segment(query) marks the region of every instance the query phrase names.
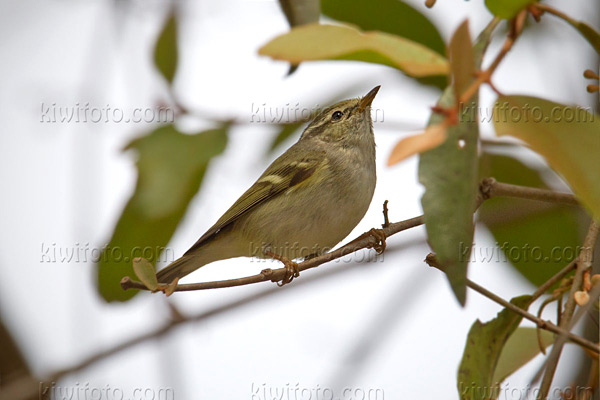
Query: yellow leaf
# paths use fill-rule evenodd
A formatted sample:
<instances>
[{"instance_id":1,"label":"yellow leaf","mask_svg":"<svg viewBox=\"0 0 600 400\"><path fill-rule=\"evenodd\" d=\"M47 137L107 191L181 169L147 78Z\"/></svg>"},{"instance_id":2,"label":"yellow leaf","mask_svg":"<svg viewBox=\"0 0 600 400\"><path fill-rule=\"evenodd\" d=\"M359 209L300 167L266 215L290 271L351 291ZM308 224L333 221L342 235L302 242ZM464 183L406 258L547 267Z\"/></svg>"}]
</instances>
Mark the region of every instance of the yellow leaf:
<instances>
[{"instance_id":1,"label":"yellow leaf","mask_svg":"<svg viewBox=\"0 0 600 400\"><path fill-rule=\"evenodd\" d=\"M387 65L401 70L407 74L416 77L421 77L435 75L445 75L449 69L447 60L436 52L416 42L391 34L376 31L366 32L347 26L309 24L293 28L290 32L277 37L259 49L259 54L269 56L275 59L288 61L295 64L305 61L330 60L347 60L362 61Z\"/></svg>"},{"instance_id":2,"label":"yellow leaf","mask_svg":"<svg viewBox=\"0 0 600 400\"><path fill-rule=\"evenodd\" d=\"M133 258L133 269L136 275L145 286L149 289L154 291L158 289L158 284L157 280L154 266L147 260L141 257Z\"/></svg>"}]
</instances>

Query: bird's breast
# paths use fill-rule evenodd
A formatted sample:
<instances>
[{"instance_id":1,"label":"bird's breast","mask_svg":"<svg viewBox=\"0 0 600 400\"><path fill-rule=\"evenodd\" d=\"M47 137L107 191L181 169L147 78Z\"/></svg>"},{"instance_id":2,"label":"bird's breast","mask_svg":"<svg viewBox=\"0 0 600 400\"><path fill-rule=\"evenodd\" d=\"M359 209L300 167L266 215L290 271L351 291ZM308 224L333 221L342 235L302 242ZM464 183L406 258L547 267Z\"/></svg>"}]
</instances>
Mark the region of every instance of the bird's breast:
<instances>
[{"instance_id":1,"label":"bird's breast","mask_svg":"<svg viewBox=\"0 0 600 400\"><path fill-rule=\"evenodd\" d=\"M259 206L242 224L244 235L249 241L255 255L262 249L268 249L275 253L291 259L322 253L329 250L347 236L361 220L369 207L374 191L376 178L374 161L370 162L360 154L339 155L328 158L323 167L318 169L310 178L269 201L269 204Z\"/></svg>"}]
</instances>

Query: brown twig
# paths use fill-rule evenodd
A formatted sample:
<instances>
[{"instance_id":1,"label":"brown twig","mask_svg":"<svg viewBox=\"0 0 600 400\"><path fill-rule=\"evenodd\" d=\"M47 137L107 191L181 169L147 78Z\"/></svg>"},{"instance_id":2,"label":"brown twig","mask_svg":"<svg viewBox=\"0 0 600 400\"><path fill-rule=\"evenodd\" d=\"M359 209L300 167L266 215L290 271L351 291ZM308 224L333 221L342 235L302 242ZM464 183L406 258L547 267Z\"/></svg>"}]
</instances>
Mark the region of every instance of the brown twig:
<instances>
[{"instance_id":1,"label":"brown twig","mask_svg":"<svg viewBox=\"0 0 600 400\"><path fill-rule=\"evenodd\" d=\"M515 42L522 30L522 21L526 15L526 11L522 11L511 23L512 24L510 32L509 32L501 49L487 69L478 73L476 78L472 83L461 95L458 100L458 105L465 104L476 94L482 84L487 82L491 84L491 77L498 66L512 48Z\"/></svg>"},{"instance_id":2,"label":"brown twig","mask_svg":"<svg viewBox=\"0 0 600 400\"><path fill-rule=\"evenodd\" d=\"M532 296L532 300L534 301L542 295L556 283L562 279L569 273L574 270L577 265L578 260L577 258L571 261L571 262L542 285L534 292Z\"/></svg>"},{"instance_id":3,"label":"brown twig","mask_svg":"<svg viewBox=\"0 0 600 400\"><path fill-rule=\"evenodd\" d=\"M599 235L600 228L598 222L592 221L589 228L584 241L583 247L579 255L576 271L564 311L561 316L560 327L566 331L572 327L572 318L576 305L574 297L575 292L581 289L583 281L583 274L591 265L593 250ZM545 371L540 388L538 399L545 399L549 392L563 347L566 340L565 333L561 333L561 335L556 339L549 356Z\"/></svg>"},{"instance_id":4,"label":"brown twig","mask_svg":"<svg viewBox=\"0 0 600 400\"><path fill-rule=\"evenodd\" d=\"M484 178L479 186L484 196L491 197L512 197L540 201L573 205L580 205L573 194L544 189L534 188L497 182L494 178Z\"/></svg>"},{"instance_id":5,"label":"brown twig","mask_svg":"<svg viewBox=\"0 0 600 400\"><path fill-rule=\"evenodd\" d=\"M387 238L402 231L424 224L423 216L419 216L399 222L391 223L382 229L372 229L337 250L309 259L298 264L298 270L302 271L314 268L362 249L369 248L377 248L380 244L381 238L372 232L379 231ZM492 197L501 196L506 196L560 203L578 204L575 197L571 194L502 183L498 182L493 178L485 178L480 182L478 204ZM214 289L247 285L266 281L277 282L283 279L286 273L286 267L276 269L265 269L258 274L246 277L217 281L176 285L175 292ZM124 290L133 289L148 290L145 285L126 276L121 280L121 285Z\"/></svg>"},{"instance_id":6,"label":"brown twig","mask_svg":"<svg viewBox=\"0 0 600 400\"><path fill-rule=\"evenodd\" d=\"M382 224L382 228L387 228L390 224L388 213L388 200L385 200L383 204L383 209L384 223Z\"/></svg>"},{"instance_id":7,"label":"brown twig","mask_svg":"<svg viewBox=\"0 0 600 400\"><path fill-rule=\"evenodd\" d=\"M548 12L548 13L560 18L572 25L576 25L578 23L574 19L570 17L566 14L552 7L542 3L536 3L531 5L531 7L544 12Z\"/></svg>"},{"instance_id":8,"label":"brown twig","mask_svg":"<svg viewBox=\"0 0 600 400\"><path fill-rule=\"evenodd\" d=\"M268 281L277 282L284 278L286 272L286 268L279 268L277 269L265 269L258 274L246 277L227 280L177 285L175 291L189 291L221 288L239 286ZM365 234L342 247L331 252L309 259L298 264L299 271L315 268L323 264L345 256L362 249L376 247L380 240L368 231ZM390 223L388 227L381 229L387 238L399 232L424 224L422 215L409 219L394 223ZM124 290L132 289L149 290L140 282L134 281L130 277L126 277L120 282Z\"/></svg>"},{"instance_id":9,"label":"brown twig","mask_svg":"<svg viewBox=\"0 0 600 400\"><path fill-rule=\"evenodd\" d=\"M495 302L510 310L535 323L539 328L547 330L557 334L564 335L575 343L587 348L596 353L600 353L600 346L567 330L552 323L552 322L543 320L513 304L507 301L486 289L472 281L468 279L466 281L466 286L476 291ZM433 253L429 253L425 260L426 263L431 266L444 271L445 267L438 260Z\"/></svg>"}]
</instances>

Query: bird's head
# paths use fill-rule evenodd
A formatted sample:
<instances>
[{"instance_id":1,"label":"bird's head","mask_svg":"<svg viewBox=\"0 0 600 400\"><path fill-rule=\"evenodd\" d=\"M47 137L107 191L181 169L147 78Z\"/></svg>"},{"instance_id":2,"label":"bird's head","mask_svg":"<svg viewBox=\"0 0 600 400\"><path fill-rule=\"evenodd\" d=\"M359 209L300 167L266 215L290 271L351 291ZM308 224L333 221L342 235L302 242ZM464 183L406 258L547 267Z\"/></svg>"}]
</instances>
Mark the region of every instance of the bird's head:
<instances>
[{"instance_id":1,"label":"bird's head","mask_svg":"<svg viewBox=\"0 0 600 400\"><path fill-rule=\"evenodd\" d=\"M312 121L304 131L300 140L312 138L328 142L351 142L358 141L373 137L372 121L370 112L372 102L381 86L377 86L361 98L344 100L322 110Z\"/></svg>"}]
</instances>

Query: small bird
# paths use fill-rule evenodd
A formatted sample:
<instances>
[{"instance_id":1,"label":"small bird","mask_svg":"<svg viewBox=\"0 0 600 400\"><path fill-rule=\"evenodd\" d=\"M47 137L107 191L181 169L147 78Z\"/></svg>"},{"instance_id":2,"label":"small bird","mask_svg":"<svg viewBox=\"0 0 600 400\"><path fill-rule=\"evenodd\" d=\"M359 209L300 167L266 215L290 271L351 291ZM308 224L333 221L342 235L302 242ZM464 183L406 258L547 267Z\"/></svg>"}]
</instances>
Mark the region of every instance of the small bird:
<instances>
[{"instance_id":1,"label":"small bird","mask_svg":"<svg viewBox=\"0 0 600 400\"><path fill-rule=\"evenodd\" d=\"M158 282L168 284L214 261L243 256L279 259L286 267L286 275L281 284L289 283L298 273L297 265L290 260L317 256L328 251L346 237L363 218L370 205L376 184L375 144L370 106L381 86L377 86L362 98L345 100L328 107L319 113L303 132L299 140L271 164L258 179L184 255L157 273Z\"/></svg>"}]
</instances>

